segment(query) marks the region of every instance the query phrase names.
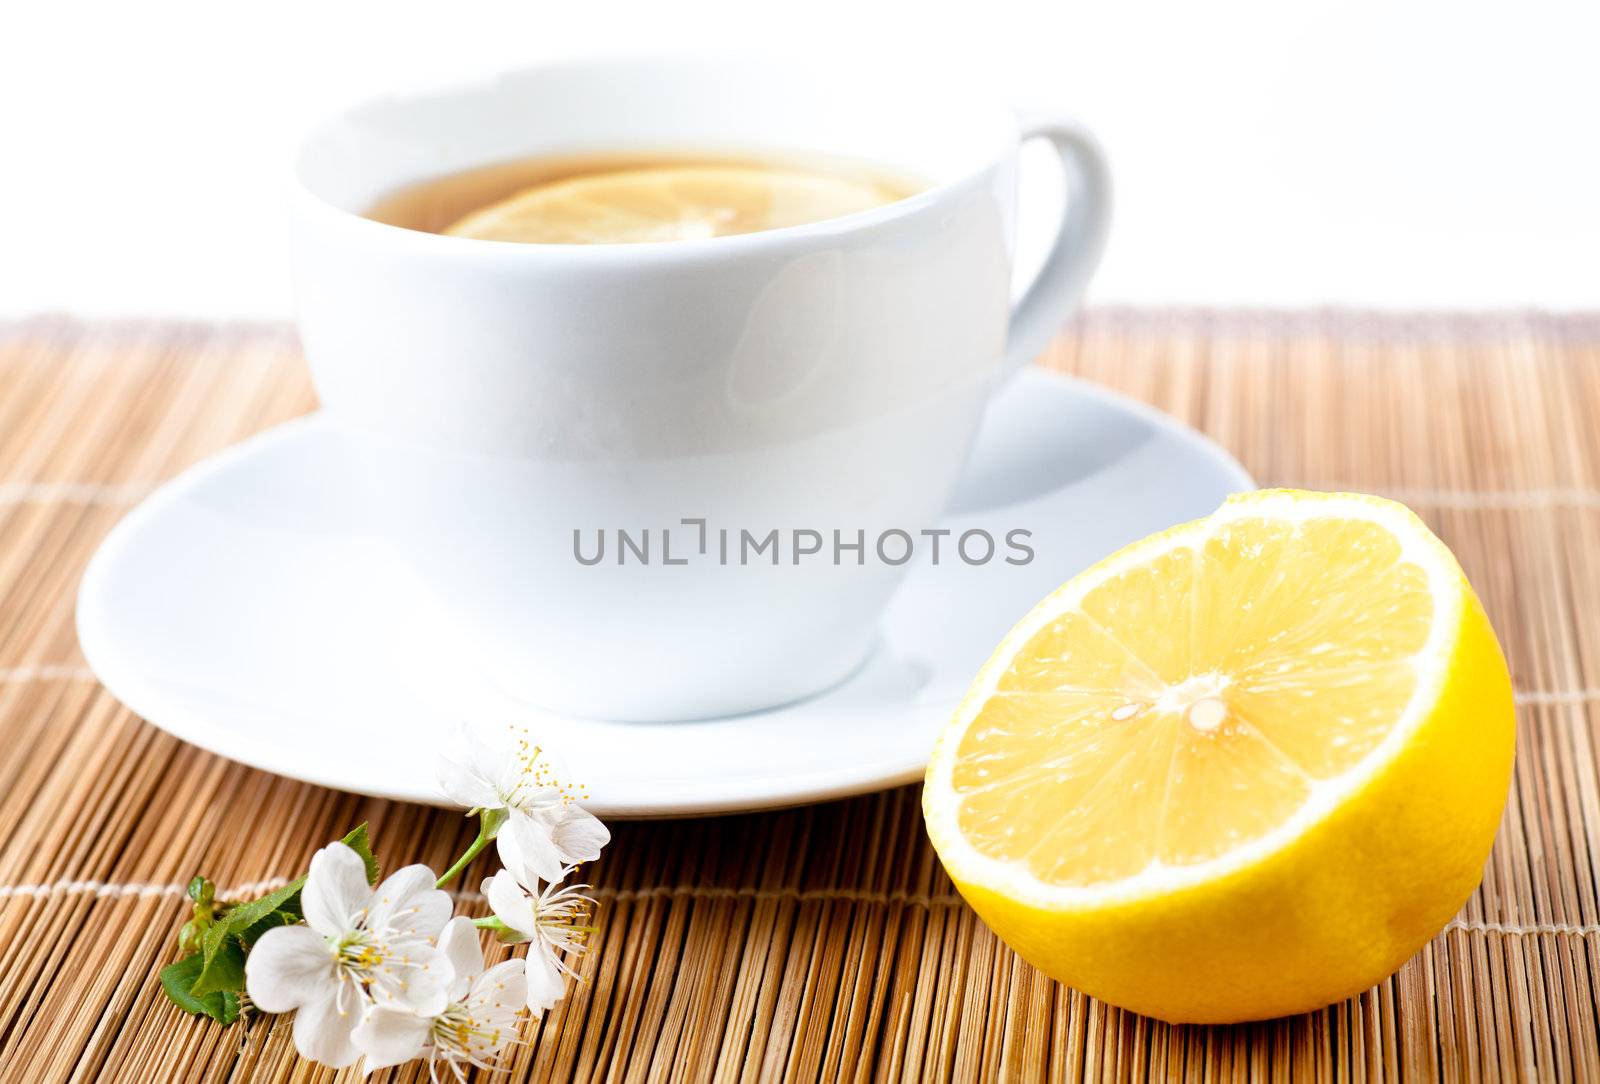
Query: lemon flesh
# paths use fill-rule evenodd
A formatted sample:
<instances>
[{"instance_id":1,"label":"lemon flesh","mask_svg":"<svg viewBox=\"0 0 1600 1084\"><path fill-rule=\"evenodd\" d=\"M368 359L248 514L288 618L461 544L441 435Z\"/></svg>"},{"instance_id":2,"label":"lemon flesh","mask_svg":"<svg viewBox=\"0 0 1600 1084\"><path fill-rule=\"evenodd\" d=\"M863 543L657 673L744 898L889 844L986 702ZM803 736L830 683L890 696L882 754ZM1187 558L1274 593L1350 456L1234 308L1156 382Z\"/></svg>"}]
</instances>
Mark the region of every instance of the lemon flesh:
<instances>
[{"instance_id":1,"label":"lemon flesh","mask_svg":"<svg viewBox=\"0 0 1600 1084\"><path fill-rule=\"evenodd\" d=\"M1307 1011L1360 992L1394 971L1454 915L1478 882L1506 798L1515 733L1510 681L1498 641L1450 552L1404 506L1365 496L1265 491L1233 498L1216 514L1134 544L1075 578L1035 608L1003 641L939 740L928 770L923 807L932 841L957 887L1001 938L1048 974L1116 1005L1175 1022L1231 1022Z\"/></svg>"},{"instance_id":2,"label":"lemon flesh","mask_svg":"<svg viewBox=\"0 0 1600 1084\"><path fill-rule=\"evenodd\" d=\"M802 225L877 207L898 199L899 195L873 183L782 169L728 166L685 166L618 170L536 185L461 219L443 231L452 236L519 242L580 244L657 242L708 238Z\"/></svg>"}]
</instances>

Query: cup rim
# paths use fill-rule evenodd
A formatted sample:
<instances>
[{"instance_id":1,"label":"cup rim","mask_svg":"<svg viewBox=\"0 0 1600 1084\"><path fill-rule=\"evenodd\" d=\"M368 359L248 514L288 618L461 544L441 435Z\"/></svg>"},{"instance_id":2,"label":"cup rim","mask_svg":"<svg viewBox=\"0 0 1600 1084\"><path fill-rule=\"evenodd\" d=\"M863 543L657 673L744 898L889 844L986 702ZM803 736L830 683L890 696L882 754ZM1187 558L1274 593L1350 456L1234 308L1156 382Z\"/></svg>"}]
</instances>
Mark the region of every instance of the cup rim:
<instances>
[{"instance_id":1,"label":"cup rim","mask_svg":"<svg viewBox=\"0 0 1600 1084\"><path fill-rule=\"evenodd\" d=\"M303 176L303 161L318 136L349 117L382 106L424 102L472 90L531 72L552 72L670 62L700 64L750 62L756 53L634 52L512 65L470 78L435 79L362 96L322 115L297 141L287 169L291 203L315 215L380 240L403 243L449 255L528 262L547 258L605 260L624 255L630 260L732 254L804 238L815 239L867 230L921 215L958 192L971 188L1020 144L1020 123L1014 111L996 103L979 108L993 115L993 142L965 167L911 195L880 206L812 222L760 231L706 238L600 243L541 242L529 243L451 236L380 222L339 205L313 191ZM776 54L761 61L784 65L793 70L816 65L788 54Z\"/></svg>"}]
</instances>

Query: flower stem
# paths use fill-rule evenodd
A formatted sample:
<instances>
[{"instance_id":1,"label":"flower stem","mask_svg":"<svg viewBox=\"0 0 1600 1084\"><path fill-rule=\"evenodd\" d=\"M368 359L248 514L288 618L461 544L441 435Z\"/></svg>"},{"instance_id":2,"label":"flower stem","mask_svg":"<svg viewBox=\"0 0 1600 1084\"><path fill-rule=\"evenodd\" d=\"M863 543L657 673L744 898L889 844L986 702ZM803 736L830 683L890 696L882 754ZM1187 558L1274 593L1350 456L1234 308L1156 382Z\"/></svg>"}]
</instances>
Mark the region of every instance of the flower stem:
<instances>
[{"instance_id":1,"label":"flower stem","mask_svg":"<svg viewBox=\"0 0 1600 1084\"><path fill-rule=\"evenodd\" d=\"M530 936L507 925L496 915L490 915L472 920L474 926L480 929L485 929L493 931L498 940L508 944L520 944L533 940Z\"/></svg>"},{"instance_id":2,"label":"flower stem","mask_svg":"<svg viewBox=\"0 0 1600 1084\"><path fill-rule=\"evenodd\" d=\"M479 830L476 837L466 850L449 869L437 879L435 887L442 888L456 878L471 862L495 837L507 818L507 812L504 808L474 810L479 819Z\"/></svg>"}]
</instances>

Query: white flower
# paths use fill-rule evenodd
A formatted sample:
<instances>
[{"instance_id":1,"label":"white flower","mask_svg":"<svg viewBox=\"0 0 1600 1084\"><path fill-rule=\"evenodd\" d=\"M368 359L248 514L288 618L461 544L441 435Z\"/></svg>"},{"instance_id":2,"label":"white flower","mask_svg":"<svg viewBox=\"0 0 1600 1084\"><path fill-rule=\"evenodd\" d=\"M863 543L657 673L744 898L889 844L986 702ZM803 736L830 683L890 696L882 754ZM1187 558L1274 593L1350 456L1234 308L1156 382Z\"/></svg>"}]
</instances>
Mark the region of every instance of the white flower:
<instances>
[{"instance_id":1,"label":"white flower","mask_svg":"<svg viewBox=\"0 0 1600 1084\"><path fill-rule=\"evenodd\" d=\"M528 998L523 959L511 958L485 971L478 930L469 918L459 917L449 921L439 939L439 948L450 960L454 976L444 1010L429 1017L380 1006L374 1007L353 1034L354 1042L366 1054L365 1071L401 1064L426 1052L432 1078L438 1082L441 1063L460 1081L465 1081L468 1066L492 1069L499 1051L516 1040L519 1028L518 1016Z\"/></svg>"},{"instance_id":2,"label":"white flower","mask_svg":"<svg viewBox=\"0 0 1600 1084\"><path fill-rule=\"evenodd\" d=\"M347 845L335 841L315 854L300 897L306 924L272 929L255 942L246 960L247 993L261 1010L274 1013L298 1009L293 1028L296 1047L303 1056L337 1068L353 1063L360 1054L351 1035L369 1008L376 1005L429 1016L443 1010L453 974L450 959L433 944L452 912L448 894L434 888L435 875L423 865L411 865L396 872L374 889L368 887L363 859Z\"/></svg>"},{"instance_id":3,"label":"white flower","mask_svg":"<svg viewBox=\"0 0 1600 1084\"><path fill-rule=\"evenodd\" d=\"M525 888L511 871L503 869L483 882L482 889L495 916L519 938L530 942L526 964L528 1007L537 1015L551 1008L564 996L567 976L577 977L575 971L558 955L563 952L579 955L585 951L592 928L586 923L595 901L581 893L588 885L562 887L553 882L537 895Z\"/></svg>"},{"instance_id":4,"label":"white flower","mask_svg":"<svg viewBox=\"0 0 1600 1084\"><path fill-rule=\"evenodd\" d=\"M532 741L525 729L510 726L503 741L486 742L465 724L457 729L450 754L442 756L437 770L441 789L451 800L470 808L485 811L505 811L507 819L496 836L503 862L528 879L559 880L562 868L598 858L611 835L601 822L577 803L580 795L564 778L564 773L549 752Z\"/></svg>"}]
</instances>

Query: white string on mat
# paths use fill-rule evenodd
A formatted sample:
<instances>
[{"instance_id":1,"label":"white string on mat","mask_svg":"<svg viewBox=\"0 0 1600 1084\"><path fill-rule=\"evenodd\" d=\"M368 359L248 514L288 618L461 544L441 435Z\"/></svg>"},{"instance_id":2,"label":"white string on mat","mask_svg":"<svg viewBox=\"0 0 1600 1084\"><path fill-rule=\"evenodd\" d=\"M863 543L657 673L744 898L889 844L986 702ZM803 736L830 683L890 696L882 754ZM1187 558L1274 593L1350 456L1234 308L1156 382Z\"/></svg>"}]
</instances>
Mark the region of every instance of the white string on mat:
<instances>
[{"instance_id":1,"label":"white string on mat","mask_svg":"<svg viewBox=\"0 0 1600 1084\"><path fill-rule=\"evenodd\" d=\"M1544 487L1521 490L1512 489L1482 490L1423 487L1390 487L1334 481L1304 483L1306 488L1334 492L1371 492L1406 504L1465 511L1533 510L1563 508L1600 508L1600 489L1583 487Z\"/></svg>"},{"instance_id":2,"label":"white string on mat","mask_svg":"<svg viewBox=\"0 0 1600 1084\"><path fill-rule=\"evenodd\" d=\"M8 667L0 667L0 684L40 681L97 681L93 672L86 666L66 664L39 664ZM1575 689L1537 690L1517 690L1514 695L1516 703L1530 706L1573 705L1600 700L1600 687L1580 687Z\"/></svg>"},{"instance_id":3,"label":"white string on mat","mask_svg":"<svg viewBox=\"0 0 1600 1084\"><path fill-rule=\"evenodd\" d=\"M1514 935L1545 934L1586 937L1600 935L1600 924L1542 923L1516 924L1456 919L1445 925L1444 932L1457 931L1476 933L1496 933Z\"/></svg>"},{"instance_id":4,"label":"white string on mat","mask_svg":"<svg viewBox=\"0 0 1600 1084\"><path fill-rule=\"evenodd\" d=\"M0 506L61 503L106 506L124 506L134 504L152 491L156 484L151 482L133 483L29 482L16 481L12 482L0 482Z\"/></svg>"},{"instance_id":5,"label":"white string on mat","mask_svg":"<svg viewBox=\"0 0 1600 1084\"><path fill-rule=\"evenodd\" d=\"M603 886L587 890L591 896L617 901L681 898L700 900L746 899L797 902L827 902L883 904L900 903L922 907L959 906L964 902L959 895L898 890L886 891L843 889L762 888L750 886L657 885L640 888L613 889ZM37 884L0 885L0 900L15 898L41 899L57 896L87 895L99 898L185 897L187 884L151 882L112 882L67 879ZM1492 933L1510 935L1600 936L1600 923L1507 923L1455 918L1441 932ZM217 893L223 900L255 897L283 886L289 879L276 877L236 885ZM483 893L468 889L452 889L448 893L460 902L483 902Z\"/></svg>"},{"instance_id":6,"label":"white string on mat","mask_svg":"<svg viewBox=\"0 0 1600 1084\"><path fill-rule=\"evenodd\" d=\"M187 895L187 883L133 882L110 882L88 879L61 879L53 882L11 885L0 885L0 899L24 897L39 899L60 895L64 896L85 895L101 898L160 897L166 896L181 897ZM220 895L222 899L245 898L262 895L288 883L288 878L276 877L239 885Z\"/></svg>"},{"instance_id":7,"label":"white string on mat","mask_svg":"<svg viewBox=\"0 0 1600 1084\"><path fill-rule=\"evenodd\" d=\"M1600 687L1585 687L1566 690L1536 690L1518 691L1513 695L1516 704L1532 706L1575 705L1600 700Z\"/></svg>"},{"instance_id":8,"label":"white string on mat","mask_svg":"<svg viewBox=\"0 0 1600 1084\"><path fill-rule=\"evenodd\" d=\"M86 666L66 664L41 664L9 667L0 667L0 683L24 683L34 681L91 681L96 679L94 673Z\"/></svg>"}]
</instances>

